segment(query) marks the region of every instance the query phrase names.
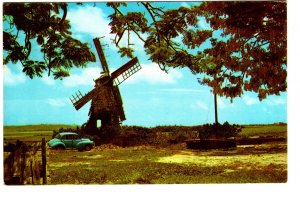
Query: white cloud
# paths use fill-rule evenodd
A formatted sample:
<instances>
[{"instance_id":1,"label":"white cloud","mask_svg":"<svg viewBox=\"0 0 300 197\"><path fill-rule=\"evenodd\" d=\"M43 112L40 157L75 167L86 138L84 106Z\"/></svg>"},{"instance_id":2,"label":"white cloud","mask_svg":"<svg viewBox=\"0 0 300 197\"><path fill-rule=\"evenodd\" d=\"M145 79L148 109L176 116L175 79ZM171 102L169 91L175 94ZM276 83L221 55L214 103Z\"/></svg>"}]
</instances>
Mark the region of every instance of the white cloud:
<instances>
[{"instance_id":1,"label":"white cloud","mask_svg":"<svg viewBox=\"0 0 300 197\"><path fill-rule=\"evenodd\" d=\"M272 113L269 109L269 108L264 107L262 108L263 112L265 112L267 114L271 115Z\"/></svg>"},{"instance_id":2,"label":"white cloud","mask_svg":"<svg viewBox=\"0 0 300 197\"><path fill-rule=\"evenodd\" d=\"M73 33L72 36L73 37L78 40L84 40L84 35L79 33Z\"/></svg>"},{"instance_id":3,"label":"white cloud","mask_svg":"<svg viewBox=\"0 0 300 197\"><path fill-rule=\"evenodd\" d=\"M148 102L154 105L158 105L163 104L163 100L161 98L157 97L152 97L154 98L150 98Z\"/></svg>"},{"instance_id":4,"label":"white cloud","mask_svg":"<svg viewBox=\"0 0 300 197\"><path fill-rule=\"evenodd\" d=\"M20 84L25 83L26 79L25 74L20 71L19 72L19 73L12 72L10 68L6 65L4 65L3 70L4 85L16 85ZM18 65L12 65L15 66L20 67L20 65L16 64Z\"/></svg>"},{"instance_id":5,"label":"white cloud","mask_svg":"<svg viewBox=\"0 0 300 197\"><path fill-rule=\"evenodd\" d=\"M181 3L181 5L182 7L191 8L191 5L186 2L185 2Z\"/></svg>"},{"instance_id":6,"label":"white cloud","mask_svg":"<svg viewBox=\"0 0 300 197\"><path fill-rule=\"evenodd\" d=\"M182 73L174 69L170 70L169 73L166 73L160 69L158 65L154 63L150 63L152 64L142 64L142 69L126 80L127 85L128 84L133 84L141 82L145 82L151 84L175 84L178 79L182 78ZM94 80L98 78L100 75L100 68L98 67L90 67L83 70L78 74L72 74L68 77L64 79L62 83L66 87L74 87L82 85L89 86L94 86ZM49 79L44 80L49 82L47 83L49 83L53 82ZM173 90L176 91L185 91L183 90ZM188 91L192 91L190 90L185 90Z\"/></svg>"},{"instance_id":7,"label":"white cloud","mask_svg":"<svg viewBox=\"0 0 300 197\"><path fill-rule=\"evenodd\" d=\"M90 67L85 69L79 74L70 74L72 75L68 77L63 80L63 85L66 87L73 87L81 85L85 85L92 86L94 85L94 80L98 78L100 75L100 68L98 67Z\"/></svg>"},{"instance_id":8,"label":"white cloud","mask_svg":"<svg viewBox=\"0 0 300 197\"><path fill-rule=\"evenodd\" d=\"M285 105L287 103L286 100L286 99L280 97L278 98L274 98L267 100L267 104L271 106Z\"/></svg>"},{"instance_id":9,"label":"white cloud","mask_svg":"<svg viewBox=\"0 0 300 197\"><path fill-rule=\"evenodd\" d=\"M266 99L261 102L262 101L259 101L258 97L253 97L246 95L242 97L242 99L246 105L256 105L260 103L263 103L270 106L274 106L285 105L287 103L286 98L274 96L267 97Z\"/></svg>"},{"instance_id":10,"label":"white cloud","mask_svg":"<svg viewBox=\"0 0 300 197\"><path fill-rule=\"evenodd\" d=\"M242 99L245 103L247 105L254 105L259 103L259 99L258 98L254 98L246 95L242 97Z\"/></svg>"},{"instance_id":11,"label":"white cloud","mask_svg":"<svg viewBox=\"0 0 300 197\"><path fill-rule=\"evenodd\" d=\"M208 110L208 108L207 104L200 100L196 101L193 105L192 103L192 108L196 108L206 110Z\"/></svg>"},{"instance_id":12,"label":"white cloud","mask_svg":"<svg viewBox=\"0 0 300 197\"><path fill-rule=\"evenodd\" d=\"M161 70L157 64L153 63L149 64L142 64L142 69L140 70L128 79L127 79L126 83L132 84L135 83L142 82L146 82L152 84L171 84L176 83L177 79L183 78L182 77L182 73L177 70L173 69L171 70L167 73Z\"/></svg>"},{"instance_id":13,"label":"white cloud","mask_svg":"<svg viewBox=\"0 0 300 197\"><path fill-rule=\"evenodd\" d=\"M194 2L189 1L181 3L182 8L183 7L190 8L193 6L202 4L200 3L202 2Z\"/></svg>"},{"instance_id":14,"label":"white cloud","mask_svg":"<svg viewBox=\"0 0 300 197\"><path fill-rule=\"evenodd\" d=\"M163 92L178 93L182 94L183 93L188 93L186 94L193 93L203 93L206 91L197 89L180 88L170 88L168 89L160 89L159 91Z\"/></svg>"},{"instance_id":15,"label":"white cloud","mask_svg":"<svg viewBox=\"0 0 300 197\"><path fill-rule=\"evenodd\" d=\"M64 98L50 98L45 101L52 106L57 107L61 107L66 106L69 101L68 99Z\"/></svg>"},{"instance_id":16,"label":"white cloud","mask_svg":"<svg viewBox=\"0 0 300 197\"><path fill-rule=\"evenodd\" d=\"M93 37L102 36L107 36L112 39L112 35L110 34L109 21L100 8L91 6L89 5L83 5L85 6L80 6L75 9L70 9L66 18L70 20L72 29L77 33L76 35L80 37L80 35L78 35L78 31L80 33L92 35Z\"/></svg>"},{"instance_id":17,"label":"white cloud","mask_svg":"<svg viewBox=\"0 0 300 197\"><path fill-rule=\"evenodd\" d=\"M231 104L230 99L226 98L217 97L217 104L218 108L223 109L227 108L231 108L234 107L234 103L232 103Z\"/></svg>"},{"instance_id":18,"label":"white cloud","mask_svg":"<svg viewBox=\"0 0 300 197\"><path fill-rule=\"evenodd\" d=\"M217 104L218 108L224 109L224 107L225 109L227 105L225 104L223 100L219 97L217 99Z\"/></svg>"},{"instance_id":19,"label":"white cloud","mask_svg":"<svg viewBox=\"0 0 300 197\"><path fill-rule=\"evenodd\" d=\"M100 8L87 5L80 7L76 9L71 9L68 13L67 19L69 19L71 23L73 34L77 39L82 40L87 35L94 37L101 37L105 35L103 44L108 43L111 45L108 47L115 51L119 49L113 44L110 44L112 41L115 37L115 35L110 33L110 28L109 24L110 22L107 17ZM142 52L144 48L144 42L139 39L137 35L131 32L130 37L130 43L134 45L132 46L136 52ZM119 43L119 47L123 47L127 46L127 42L128 32L126 31L123 35L123 39ZM146 38L146 34L139 35L144 39Z\"/></svg>"},{"instance_id":20,"label":"white cloud","mask_svg":"<svg viewBox=\"0 0 300 197\"><path fill-rule=\"evenodd\" d=\"M51 77L50 77L46 74L44 74L42 78L41 78L43 82L47 85L54 85L55 84L55 80Z\"/></svg>"}]
</instances>

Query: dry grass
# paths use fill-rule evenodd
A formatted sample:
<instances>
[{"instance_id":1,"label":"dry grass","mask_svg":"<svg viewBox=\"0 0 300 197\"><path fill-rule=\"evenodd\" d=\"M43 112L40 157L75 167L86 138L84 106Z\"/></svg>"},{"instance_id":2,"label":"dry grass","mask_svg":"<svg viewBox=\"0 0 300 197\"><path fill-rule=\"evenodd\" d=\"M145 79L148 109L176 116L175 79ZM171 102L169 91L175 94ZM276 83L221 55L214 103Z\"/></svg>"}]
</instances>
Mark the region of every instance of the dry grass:
<instances>
[{"instance_id":1,"label":"dry grass","mask_svg":"<svg viewBox=\"0 0 300 197\"><path fill-rule=\"evenodd\" d=\"M186 183L281 183L287 181L287 144L276 142L259 145L238 146L235 150L215 150L203 151L189 150L185 148L185 144L180 144L159 148L148 146L139 146L123 148L111 145L102 145L88 152L79 152L75 150L59 151L49 150L48 171L49 169L50 184L163 184ZM63 125L35 125L31 126L22 126L16 127L12 126L4 127L4 141L29 140L41 140L44 136L47 140L51 138L53 129L59 128ZM287 129L287 125L265 125L263 126L246 126L241 133L242 136L270 135L275 136L286 137Z\"/></svg>"},{"instance_id":2,"label":"dry grass","mask_svg":"<svg viewBox=\"0 0 300 197\"><path fill-rule=\"evenodd\" d=\"M158 148L146 146L125 148L116 147L104 148L98 148L88 152L66 151L50 151L49 169L51 178L51 184L147 184L202 183L275 183L287 181L287 159L286 144L267 144L263 145L243 146L233 150L224 151L220 150L202 151L188 150L179 145L171 148Z\"/></svg>"}]
</instances>

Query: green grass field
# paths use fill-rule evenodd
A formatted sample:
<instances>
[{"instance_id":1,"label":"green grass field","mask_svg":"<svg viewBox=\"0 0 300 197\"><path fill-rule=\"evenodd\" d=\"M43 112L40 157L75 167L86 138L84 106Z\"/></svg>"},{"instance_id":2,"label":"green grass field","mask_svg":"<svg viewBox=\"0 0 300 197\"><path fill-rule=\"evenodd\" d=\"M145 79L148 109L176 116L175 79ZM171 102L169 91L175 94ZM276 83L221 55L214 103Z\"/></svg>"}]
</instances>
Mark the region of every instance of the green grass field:
<instances>
[{"instance_id":1,"label":"green grass field","mask_svg":"<svg viewBox=\"0 0 300 197\"><path fill-rule=\"evenodd\" d=\"M239 146L233 150L212 150L204 151L187 149L184 143L173 145L166 147L142 146L127 147L123 148L112 145L104 145L96 147L90 151L86 152L79 152L76 150L71 150L61 151L49 150L48 170L50 178L49 184L167 184L228 183L282 183L287 181L287 144L284 142L273 142L268 144ZM47 141L51 139L53 130L57 130L60 128L76 128L76 125L30 125L26 126L4 126L3 131L4 142L15 142L16 140L31 141L38 141L45 137ZM239 136L247 137L256 136L264 136L287 137L287 125L245 125Z\"/></svg>"},{"instance_id":2,"label":"green grass field","mask_svg":"<svg viewBox=\"0 0 300 197\"><path fill-rule=\"evenodd\" d=\"M3 131L3 135L5 140L9 140L9 141L18 139L24 141L32 141L41 140L45 136L46 140L50 140L52 136L53 130L58 130L61 128L75 128L79 125L67 125L57 124L53 125L41 124L39 125L35 125L13 126L4 126ZM266 136L283 137L287 137L287 125L279 125L271 124L269 125L245 125L242 131L239 135L244 137L257 136Z\"/></svg>"},{"instance_id":3,"label":"green grass field","mask_svg":"<svg viewBox=\"0 0 300 197\"><path fill-rule=\"evenodd\" d=\"M283 137L287 137L287 125L281 125L271 124L269 125L245 125L240 134L242 136L248 137L251 136L264 136Z\"/></svg>"},{"instance_id":4,"label":"green grass field","mask_svg":"<svg viewBox=\"0 0 300 197\"><path fill-rule=\"evenodd\" d=\"M59 124L51 125L45 124L41 124L39 125L32 125L12 126L4 126L3 131L4 142L10 142L18 140L25 141L39 141L43 139L41 138L45 138L47 141L51 139L54 130L58 130L61 128L75 128L78 126L76 125L67 125Z\"/></svg>"}]
</instances>

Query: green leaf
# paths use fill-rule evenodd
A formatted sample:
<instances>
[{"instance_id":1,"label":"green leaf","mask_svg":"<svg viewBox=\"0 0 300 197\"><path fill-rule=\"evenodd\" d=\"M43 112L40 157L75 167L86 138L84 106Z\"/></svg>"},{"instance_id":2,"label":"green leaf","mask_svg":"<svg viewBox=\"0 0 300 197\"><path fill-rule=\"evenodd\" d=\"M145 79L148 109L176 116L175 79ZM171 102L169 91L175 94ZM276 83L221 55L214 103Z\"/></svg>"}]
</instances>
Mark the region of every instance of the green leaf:
<instances>
[{"instance_id":1,"label":"green leaf","mask_svg":"<svg viewBox=\"0 0 300 197\"><path fill-rule=\"evenodd\" d=\"M37 42L40 46L41 45L44 43L44 39L42 35L39 35L37 38Z\"/></svg>"},{"instance_id":2,"label":"green leaf","mask_svg":"<svg viewBox=\"0 0 300 197\"><path fill-rule=\"evenodd\" d=\"M70 73L68 71L64 70L57 70L59 71L55 71L53 72L54 78L55 79L61 79L61 80L65 77L71 76L70 75Z\"/></svg>"},{"instance_id":3,"label":"green leaf","mask_svg":"<svg viewBox=\"0 0 300 197\"><path fill-rule=\"evenodd\" d=\"M125 47L121 47L123 48L120 48L118 52L121 54L121 57L128 56L126 57L133 58L133 52L134 50L133 49L129 47L130 48Z\"/></svg>"}]
</instances>

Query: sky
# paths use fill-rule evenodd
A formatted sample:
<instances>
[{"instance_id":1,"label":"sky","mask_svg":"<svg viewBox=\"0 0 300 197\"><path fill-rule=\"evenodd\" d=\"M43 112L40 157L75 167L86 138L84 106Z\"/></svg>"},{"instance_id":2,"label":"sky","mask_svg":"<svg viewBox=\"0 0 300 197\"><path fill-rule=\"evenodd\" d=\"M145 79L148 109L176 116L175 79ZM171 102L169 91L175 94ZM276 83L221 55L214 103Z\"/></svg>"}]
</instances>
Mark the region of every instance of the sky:
<instances>
[{"instance_id":1,"label":"sky","mask_svg":"<svg viewBox=\"0 0 300 197\"><path fill-rule=\"evenodd\" d=\"M101 41L104 46L104 52L111 72L117 69L130 59L120 57L117 52L117 48L112 44L108 16L113 11L103 3L97 3L95 7L92 3L80 6L73 4L69 4L67 17L70 21L73 36L83 42L87 42L96 55L97 61L89 64L85 69L72 69L70 77L60 80L55 80L45 73L43 77L31 79L22 72L21 63L4 65L3 72L3 125L53 124L74 124L81 125L87 121L90 102L78 111L73 106L69 98L79 90L85 94L94 88L94 79L98 78L102 70L100 62L93 44L93 38L105 36ZM136 50L135 54L143 68L119 86L123 101L126 118L122 125L156 126L161 125L197 125L214 122L214 102L211 88L198 84L197 79L201 75L194 75L187 68L175 69L170 69L168 74L160 70L159 66L149 60L143 49L143 43L133 36ZM223 123L226 121L237 124L265 124L279 122L287 122L287 93L283 93L279 96L268 96L264 101L259 101L256 93L246 91L242 97L235 98L232 102L224 97L218 97L218 112L219 122ZM192 3L182 2L160 3L167 8L179 6L188 6ZM134 4L129 4L129 8L142 9ZM205 28L207 24L201 20L198 25ZM41 54L33 52L33 56L38 58Z\"/></svg>"}]
</instances>

